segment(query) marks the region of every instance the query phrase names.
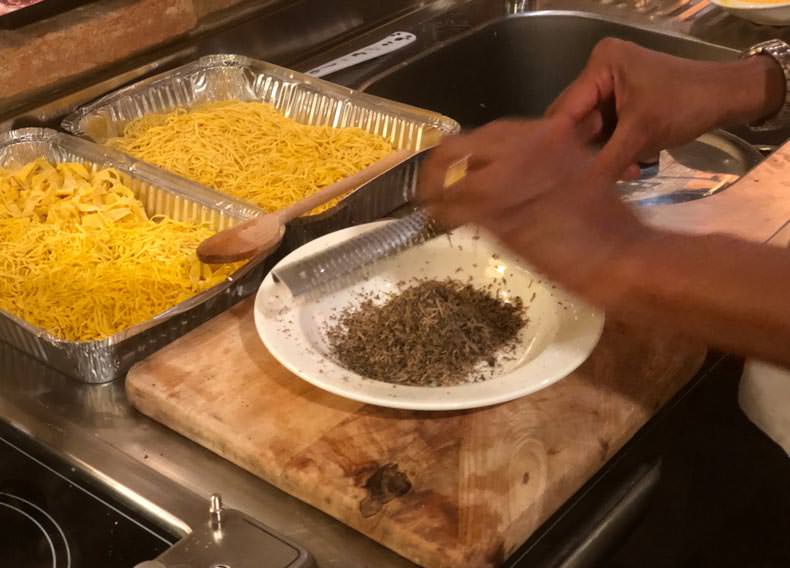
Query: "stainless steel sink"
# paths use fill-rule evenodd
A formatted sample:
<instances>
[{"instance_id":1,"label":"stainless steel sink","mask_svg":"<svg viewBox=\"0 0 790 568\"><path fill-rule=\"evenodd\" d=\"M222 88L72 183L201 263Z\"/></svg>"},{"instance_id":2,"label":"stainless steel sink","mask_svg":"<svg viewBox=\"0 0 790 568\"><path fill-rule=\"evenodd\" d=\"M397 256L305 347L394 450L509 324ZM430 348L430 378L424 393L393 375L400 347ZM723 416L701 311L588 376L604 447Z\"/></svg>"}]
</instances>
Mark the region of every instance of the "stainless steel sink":
<instances>
[{"instance_id":1,"label":"stainless steel sink","mask_svg":"<svg viewBox=\"0 0 790 568\"><path fill-rule=\"evenodd\" d=\"M642 27L592 14L573 12L535 12L501 18L470 31L449 42L438 45L366 81L360 88L371 93L444 113L456 119L466 128L477 126L497 118L514 115L539 116L555 98L582 70L595 44L605 37L615 37L631 41L652 49L689 58L709 60L726 60L738 57L737 51L684 36ZM790 132L780 132L769 135L757 135L744 129L734 132L755 144L776 144L784 141Z\"/></svg>"}]
</instances>

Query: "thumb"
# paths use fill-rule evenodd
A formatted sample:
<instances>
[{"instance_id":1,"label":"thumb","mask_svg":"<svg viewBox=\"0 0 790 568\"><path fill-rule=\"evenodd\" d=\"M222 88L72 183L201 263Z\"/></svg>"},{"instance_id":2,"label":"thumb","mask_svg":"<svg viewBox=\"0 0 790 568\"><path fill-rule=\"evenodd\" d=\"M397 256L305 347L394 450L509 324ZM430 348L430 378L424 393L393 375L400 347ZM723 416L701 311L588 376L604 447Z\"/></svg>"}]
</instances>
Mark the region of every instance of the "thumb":
<instances>
[{"instance_id":1,"label":"thumb","mask_svg":"<svg viewBox=\"0 0 790 568\"><path fill-rule=\"evenodd\" d=\"M547 109L545 116L552 117L559 115L568 116L576 121L580 121L599 106L602 102L611 98L614 93L614 82L609 71L588 65L577 78L568 86Z\"/></svg>"},{"instance_id":2,"label":"thumb","mask_svg":"<svg viewBox=\"0 0 790 568\"><path fill-rule=\"evenodd\" d=\"M580 139L589 144L594 142L601 134L603 129L604 123L602 115L598 110L594 110L576 124L576 129Z\"/></svg>"},{"instance_id":3,"label":"thumb","mask_svg":"<svg viewBox=\"0 0 790 568\"><path fill-rule=\"evenodd\" d=\"M595 166L599 173L612 180L619 180L628 172L630 167L636 163L645 141L645 136L641 127L633 121L620 121L611 137L596 157Z\"/></svg>"}]
</instances>

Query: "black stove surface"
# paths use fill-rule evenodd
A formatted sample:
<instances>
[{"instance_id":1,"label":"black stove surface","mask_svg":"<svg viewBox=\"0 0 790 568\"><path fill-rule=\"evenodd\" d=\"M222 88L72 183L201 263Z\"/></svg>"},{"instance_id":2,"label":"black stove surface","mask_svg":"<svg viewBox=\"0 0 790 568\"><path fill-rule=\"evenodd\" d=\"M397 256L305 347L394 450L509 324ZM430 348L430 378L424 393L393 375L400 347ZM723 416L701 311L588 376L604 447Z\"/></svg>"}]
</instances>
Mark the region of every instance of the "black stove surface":
<instances>
[{"instance_id":1,"label":"black stove surface","mask_svg":"<svg viewBox=\"0 0 790 568\"><path fill-rule=\"evenodd\" d=\"M40 454L32 444L0 423L0 490L0 567L31 568L130 568L143 561L153 559L178 540L157 528L135 518L119 504L114 504L111 499L77 481L77 471Z\"/></svg>"}]
</instances>

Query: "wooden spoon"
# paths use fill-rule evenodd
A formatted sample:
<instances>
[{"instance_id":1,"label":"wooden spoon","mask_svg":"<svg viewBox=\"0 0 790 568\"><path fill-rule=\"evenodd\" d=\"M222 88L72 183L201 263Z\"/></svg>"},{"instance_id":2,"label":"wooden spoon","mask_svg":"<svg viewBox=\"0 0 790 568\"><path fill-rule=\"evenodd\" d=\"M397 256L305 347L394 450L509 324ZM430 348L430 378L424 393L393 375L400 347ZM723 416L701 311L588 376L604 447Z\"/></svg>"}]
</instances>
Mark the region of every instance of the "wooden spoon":
<instances>
[{"instance_id":1,"label":"wooden spoon","mask_svg":"<svg viewBox=\"0 0 790 568\"><path fill-rule=\"evenodd\" d=\"M201 243L197 249L197 254L201 261L208 264L223 264L250 258L259 253L273 250L281 241L284 235L286 224L318 206L358 187L382 174L413 156L413 151L401 150L392 153L362 170L321 189L304 199L276 212L261 215L215 234Z\"/></svg>"}]
</instances>

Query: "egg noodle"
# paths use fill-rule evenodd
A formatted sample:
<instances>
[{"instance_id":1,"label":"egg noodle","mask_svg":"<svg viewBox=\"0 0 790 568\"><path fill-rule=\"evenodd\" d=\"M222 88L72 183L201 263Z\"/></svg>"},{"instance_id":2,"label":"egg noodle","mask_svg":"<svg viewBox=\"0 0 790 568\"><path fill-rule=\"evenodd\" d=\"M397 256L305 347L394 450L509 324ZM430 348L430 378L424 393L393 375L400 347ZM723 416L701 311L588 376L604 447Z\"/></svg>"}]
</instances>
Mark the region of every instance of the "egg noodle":
<instances>
[{"instance_id":1,"label":"egg noodle","mask_svg":"<svg viewBox=\"0 0 790 568\"><path fill-rule=\"evenodd\" d=\"M186 299L223 281L238 265L224 265L212 268L199 262L195 253L198 244L214 232L206 226L181 222L162 216L148 218L142 204L125 184L120 173L112 169L90 170L78 163L51 164L42 158L15 170L0 169L0 309L48 332L55 337L72 341L92 340L106 337L145 321Z\"/></svg>"},{"instance_id":2,"label":"egg noodle","mask_svg":"<svg viewBox=\"0 0 790 568\"><path fill-rule=\"evenodd\" d=\"M364 168L391 152L393 148L385 139L356 127L340 128L304 125L286 117L269 104L258 102L223 102L210 104L189 110L179 109L171 113L147 115L126 125L123 136L110 140L109 144L133 156L270 211L281 209L324 187ZM313 210L311 215L325 210L335 204L336 200Z\"/></svg>"}]
</instances>

